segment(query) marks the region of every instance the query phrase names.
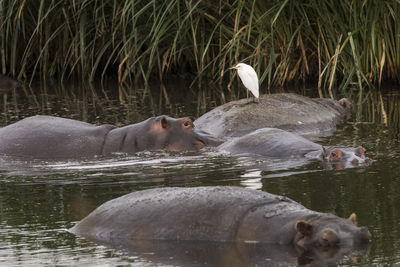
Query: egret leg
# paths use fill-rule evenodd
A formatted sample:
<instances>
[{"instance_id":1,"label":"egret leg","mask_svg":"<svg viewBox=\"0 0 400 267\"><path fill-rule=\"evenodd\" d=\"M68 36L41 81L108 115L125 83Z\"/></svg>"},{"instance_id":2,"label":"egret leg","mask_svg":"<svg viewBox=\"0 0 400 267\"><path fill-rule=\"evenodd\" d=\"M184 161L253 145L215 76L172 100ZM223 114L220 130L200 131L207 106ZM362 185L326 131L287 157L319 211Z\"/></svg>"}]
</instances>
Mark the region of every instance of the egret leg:
<instances>
[{"instance_id":1,"label":"egret leg","mask_svg":"<svg viewBox=\"0 0 400 267\"><path fill-rule=\"evenodd\" d=\"M254 103L254 98L252 97L247 97L247 100L246 105Z\"/></svg>"}]
</instances>

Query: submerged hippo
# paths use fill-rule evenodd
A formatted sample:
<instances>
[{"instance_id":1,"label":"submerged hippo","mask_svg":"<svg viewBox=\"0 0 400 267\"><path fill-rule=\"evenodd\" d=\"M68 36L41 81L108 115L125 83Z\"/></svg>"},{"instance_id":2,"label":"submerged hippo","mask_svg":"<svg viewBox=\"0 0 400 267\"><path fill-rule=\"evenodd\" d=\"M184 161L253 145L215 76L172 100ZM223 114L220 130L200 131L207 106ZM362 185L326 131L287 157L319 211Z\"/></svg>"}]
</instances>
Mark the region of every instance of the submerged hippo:
<instances>
[{"instance_id":1,"label":"submerged hippo","mask_svg":"<svg viewBox=\"0 0 400 267\"><path fill-rule=\"evenodd\" d=\"M274 128L262 128L241 137L233 138L218 146L218 150L235 155L241 155L260 156L270 158L288 159L299 158L304 158L311 159L316 158L335 166L333 167L339 169L346 167L368 165L373 161L365 155L366 150L361 146L354 148L339 146L325 147L309 140L301 136L282 130Z\"/></svg>"},{"instance_id":2,"label":"submerged hippo","mask_svg":"<svg viewBox=\"0 0 400 267\"><path fill-rule=\"evenodd\" d=\"M356 218L353 213L348 220L329 214L312 211L286 197L279 196L256 190L225 186L223 187L167 188L152 189L131 193L104 203L68 231L87 238L95 242L104 243L119 239L131 240L139 244L145 240L206 241L279 244L292 244L297 248L307 251L317 248L335 248L344 247L356 250L370 242L371 236L367 228L355 226Z\"/></svg>"},{"instance_id":3,"label":"submerged hippo","mask_svg":"<svg viewBox=\"0 0 400 267\"><path fill-rule=\"evenodd\" d=\"M335 130L337 124L349 118L351 106L351 103L346 99L342 99L338 101L330 99L310 98L296 94L282 93L284 94L273 94L260 96L258 104L250 103L245 99L230 102L216 108L206 113L193 122L197 127L217 137L233 136L236 137L241 136L261 128L277 128L303 135L329 135Z\"/></svg>"},{"instance_id":4,"label":"submerged hippo","mask_svg":"<svg viewBox=\"0 0 400 267\"><path fill-rule=\"evenodd\" d=\"M33 116L0 129L0 155L39 159L69 159L88 158L100 155L105 156L115 153L134 153L139 151L164 149L170 151L198 150L207 145L219 141L200 131L196 131L191 120L187 118L176 119L166 116L153 117L139 123L126 126L121 128L111 125L96 126L85 122L50 116Z\"/></svg>"}]
</instances>

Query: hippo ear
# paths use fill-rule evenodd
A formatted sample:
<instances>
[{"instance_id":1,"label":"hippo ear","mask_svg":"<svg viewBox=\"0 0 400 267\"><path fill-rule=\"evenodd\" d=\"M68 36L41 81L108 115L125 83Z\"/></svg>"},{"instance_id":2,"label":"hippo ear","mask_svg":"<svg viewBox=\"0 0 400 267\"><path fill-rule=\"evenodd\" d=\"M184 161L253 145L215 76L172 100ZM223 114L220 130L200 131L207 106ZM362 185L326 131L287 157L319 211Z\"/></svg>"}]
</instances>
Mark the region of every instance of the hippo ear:
<instances>
[{"instance_id":1,"label":"hippo ear","mask_svg":"<svg viewBox=\"0 0 400 267\"><path fill-rule=\"evenodd\" d=\"M328 154L328 153L327 149L323 146L322 147L322 158L325 159L327 158Z\"/></svg>"},{"instance_id":2,"label":"hippo ear","mask_svg":"<svg viewBox=\"0 0 400 267\"><path fill-rule=\"evenodd\" d=\"M358 223L357 221L357 217L355 213L352 213L348 219L350 221L351 221L356 227Z\"/></svg>"},{"instance_id":3,"label":"hippo ear","mask_svg":"<svg viewBox=\"0 0 400 267\"><path fill-rule=\"evenodd\" d=\"M162 128L166 129L170 126L169 125L168 121L166 117L162 117L161 120L161 124Z\"/></svg>"},{"instance_id":4,"label":"hippo ear","mask_svg":"<svg viewBox=\"0 0 400 267\"><path fill-rule=\"evenodd\" d=\"M312 224L309 222L302 220L298 220L296 224L296 231L300 233L304 236L310 236L312 233Z\"/></svg>"},{"instance_id":5,"label":"hippo ear","mask_svg":"<svg viewBox=\"0 0 400 267\"><path fill-rule=\"evenodd\" d=\"M355 149L355 154L360 157L365 157L366 151L366 149L364 147L360 146Z\"/></svg>"}]
</instances>

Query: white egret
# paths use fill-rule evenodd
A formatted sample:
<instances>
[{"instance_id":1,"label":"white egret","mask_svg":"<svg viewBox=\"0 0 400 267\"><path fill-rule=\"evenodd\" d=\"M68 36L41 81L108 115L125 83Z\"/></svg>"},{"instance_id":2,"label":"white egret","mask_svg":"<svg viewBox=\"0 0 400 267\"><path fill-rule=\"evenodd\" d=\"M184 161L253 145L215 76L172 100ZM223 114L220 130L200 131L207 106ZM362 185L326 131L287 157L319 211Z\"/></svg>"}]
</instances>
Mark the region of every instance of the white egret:
<instances>
[{"instance_id":1,"label":"white egret","mask_svg":"<svg viewBox=\"0 0 400 267\"><path fill-rule=\"evenodd\" d=\"M239 77L246 88L252 93L254 97L253 100L258 99L259 97L259 83L257 74L253 68L251 66L244 63L239 63L235 66L231 67L231 69L237 69Z\"/></svg>"}]
</instances>

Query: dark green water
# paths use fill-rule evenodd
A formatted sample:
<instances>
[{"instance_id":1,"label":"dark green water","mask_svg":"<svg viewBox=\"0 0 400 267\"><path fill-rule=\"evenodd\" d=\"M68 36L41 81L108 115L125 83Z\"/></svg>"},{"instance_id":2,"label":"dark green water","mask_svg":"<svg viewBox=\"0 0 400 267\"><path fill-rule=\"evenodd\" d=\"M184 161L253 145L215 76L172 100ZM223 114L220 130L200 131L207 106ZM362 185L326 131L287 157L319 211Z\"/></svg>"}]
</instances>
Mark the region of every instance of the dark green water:
<instances>
[{"instance_id":1,"label":"dark green water","mask_svg":"<svg viewBox=\"0 0 400 267\"><path fill-rule=\"evenodd\" d=\"M130 192L147 188L171 186L234 185L252 188L290 197L310 209L323 212L331 212L346 218L353 212L357 213L359 225L368 227L373 237L369 252L365 255L346 257L337 264L344 266L387 266L400 264L400 168L398 163L400 158L399 131L398 123L400 98L395 95L389 95L383 98L389 126L383 124L379 105L373 101L364 101L362 114L348 123L339 127L334 136L321 138L319 143L355 146L362 144L367 150L367 155L375 160L369 167L338 170L324 170L321 163L317 161L295 169L287 170L270 170L271 163L256 159L227 157L213 152L177 154L145 152L133 157L99 161L46 163L40 162L16 162L0 161L0 266L16 266L53 265L63 266L82 265L93 266L110 265L152 266L165 264L152 259L153 252L149 250L149 255L137 255L95 244L64 231L73 225L102 203ZM165 113L176 116L197 116L201 110L212 108L213 102L208 106L196 103L197 95L190 101L172 99L173 105L156 110L148 108L146 104L138 104L133 108L100 99L86 101L48 97L38 100L39 106L31 98L9 103L6 111L1 117L3 125L29 115L40 113L65 116L97 123L112 123L120 125L141 120L149 116ZM199 258L195 266L202 266L203 259Z\"/></svg>"}]
</instances>

